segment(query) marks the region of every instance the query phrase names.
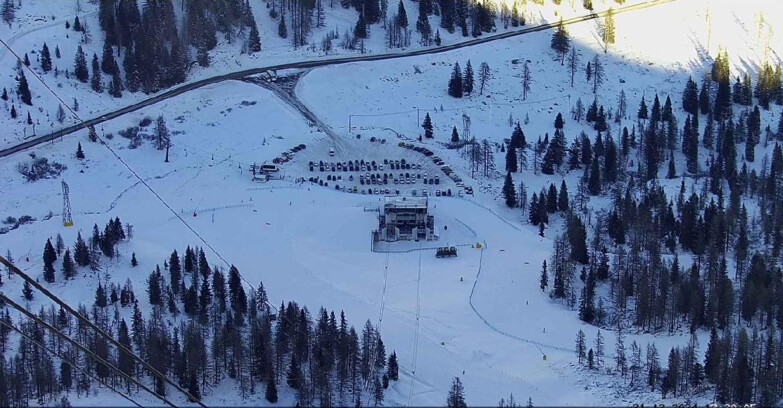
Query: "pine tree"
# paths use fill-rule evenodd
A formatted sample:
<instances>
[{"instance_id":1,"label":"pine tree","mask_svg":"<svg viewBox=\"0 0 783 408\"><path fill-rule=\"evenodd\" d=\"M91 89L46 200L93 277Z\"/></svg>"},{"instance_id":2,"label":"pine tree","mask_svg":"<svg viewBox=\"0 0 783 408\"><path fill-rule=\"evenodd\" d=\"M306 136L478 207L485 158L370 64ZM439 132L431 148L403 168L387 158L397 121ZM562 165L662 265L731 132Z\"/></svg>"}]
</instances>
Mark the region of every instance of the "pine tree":
<instances>
[{"instance_id":1,"label":"pine tree","mask_svg":"<svg viewBox=\"0 0 783 408\"><path fill-rule=\"evenodd\" d=\"M43 274L45 282L52 283L55 281L55 271L53 265L57 258L56 252L52 244L50 239L47 239L43 253L44 269Z\"/></svg>"},{"instance_id":2,"label":"pine tree","mask_svg":"<svg viewBox=\"0 0 783 408\"><path fill-rule=\"evenodd\" d=\"M732 109L731 90L728 81L724 82L719 82L717 92L714 103L714 111L715 119L719 121L730 118L732 114Z\"/></svg>"},{"instance_id":3,"label":"pine tree","mask_svg":"<svg viewBox=\"0 0 783 408\"><path fill-rule=\"evenodd\" d=\"M593 157L589 175L588 184L588 190L591 195L596 195L600 194L601 188L601 179L600 170L597 158Z\"/></svg>"},{"instance_id":4,"label":"pine tree","mask_svg":"<svg viewBox=\"0 0 783 408\"><path fill-rule=\"evenodd\" d=\"M593 11L593 4L592 0L583 0L583 7L587 10Z\"/></svg>"},{"instance_id":5,"label":"pine tree","mask_svg":"<svg viewBox=\"0 0 783 408\"><path fill-rule=\"evenodd\" d=\"M463 81L462 74L460 68L459 63L455 63L451 78L449 82L448 89L448 94L453 97L458 98L462 98L463 94Z\"/></svg>"},{"instance_id":6,"label":"pine tree","mask_svg":"<svg viewBox=\"0 0 783 408\"><path fill-rule=\"evenodd\" d=\"M416 31L420 33L422 38L422 45L429 45L429 41L432 30L428 18L427 5L429 2L429 0L424 1L419 1L418 16L416 24Z\"/></svg>"},{"instance_id":7,"label":"pine tree","mask_svg":"<svg viewBox=\"0 0 783 408\"><path fill-rule=\"evenodd\" d=\"M544 292L548 286L548 281L547 264L546 260L544 260L542 265L542 269L539 282L542 292ZM531 214L532 212L532 207L531 209Z\"/></svg>"},{"instance_id":8,"label":"pine tree","mask_svg":"<svg viewBox=\"0 0 783 408\"><path fill-rule=\"evenodd\" d=\"M561 183L558 199L558 209L562 212L566 212L569 208L569 199L568 195L567 186L564 179Z\"/></svg>"},{"instance_id":9,"label":"pine tree","mask_svg":"<svg viewBox=\"0 0 783 408\"><path fill-rule=\"evenodd\" d=\"M155 136L157 143L157 150L163 150L168 146L170 142L170 133L167 127L165 119L162 115L159 115L156 120L155 132Z\"/></svg>"},{"instance_id":10,"label":"pine tree","mask_svg":"<svg viewBox=\"0 0 783 408\"><path fill-rule=\"evenodd\" d=\"M561 113L557 113L559 114L557 115L554 123L555 129L562 130L564 126L564 121Z\"/></svg>"},{"instance_id":11,"label":"pine tree","mask_svg":"<svg viewBox=\"0 0 783 408\"><path fill-rule=\"evenodd\" d=\"M271 403L276 403L278 400L277 390L274 376L270 376L267 381L265 395L266 400Z\"/></svg>"},{"instance_id":12,"label":"pine tree","mask_svg":"<svg viewBox=\"0 0 783 408\"><path fill-rule=\"evenodd\" d=\"M23 70L19 70L17 91L20 99L23 103L32 106L32 101L31 94L27 80ZM12 117L16 117L13 115L12 113Z\"/></svg>"},{"instance_id":13,"label":"pine tree","mask_svg":"<svg viewBox=\"0 0 783 408\"><path fill-rule=\"evenodd\" d=\"M44 72L49 72L52 68L52 64L51 55L48 46L44 41L41 52L40 57L41 67Z\"/></svg>"},{"instance_id":14,"label":"pine tree","mask_svg":"<svg viewBox=\"0 0 783 408\"><path fill-rule=\"evenodd\" d=\"M783 140L783 110L782 110L778 121L777 132L777 139L779 140Z\"/></svg>"},{"instance_id":15,"label":"pine tree","mask_svg":"<svg viewBox=\"0 0 783 408\"><path fill-rule=\"evenodd\" d=\"M507 206L510 208L516 207L517 203L517 196L514 185L512 177L510 172L507 172L504 183L502 192Z\"/></svg>"},{"instance_id":16,"label":"pine tree","mask_svg":"<svg viewBox=\"0 0 783 408\"><path fill-rule=\"evenodd\" d=\"M490 78L490 67L486 62L482 62L480 68L479 75L480 91L480 95L483 94L484 89L487 83Z\"/></svg>"},{"instance_id":17,"label":"pine tree","mask_svg":"<svg viewBox=\"0 0 783 408\"><path fill-rule=\"evenodd\" d=\"M11 23L15 20L15 6L13 0L4 0L2 8L2 15L3 21L11 27Z\"/></svg>"},{"instance_id":18,"label":"pine tree","mask_svg":"<svg viewBox=\"0 0 783 408\"><path fill-rule=\"evenodd\" d=\"M578 362L580 364L582 364L586 357L586 351L585 353L586 345L586 340L584 332L580 329L577 334L575 343L576 345L575 349L577 354Z\"/></svg>"},{"instance_id":19,"label":"pine tree","mask_svg":"<svg viewBox=\"0 0 783 408\"><path fill-rule=\"evenodd\" d=\"M148 287L147 290L149 298L149 303L152 305L162 305L162 292L160 272L155 270L148 276L147 283Z\"/></svg>"},{"instance_id":20,"label":"pine tree","mask_svg":"<svg viewBox=\"0 0 783 408\"><path fill-rule=\"evenodd\" d=\"M255 19L253 19L250 24L250 30L248 42L248 49L251 54L261 51L261 43L259 31Z\"/></svg>"},{"instance_id":21,"label":"pine tree","mask_svg":"<svg viewBox=\"0 0 783 408\"><path fill-rule=\"evenodd\" d=\"M424 121L422 125L423 128L425 133L424 136L429 139L433 138L433 125L429 113L426 113Z\"/></svg>"},{"instance_id":22,"label":"pine tree","mask_svg":"<svg viewBox=\"0 0 783 408\"><path fill-rule=\"evenodd\" d=\"M666 101L665 101L661 115L661 120L664 122L670 122L673 118L672 109L672 105L670 97L667 95Z\"/></svg>"},{"instance_id":23,"label":"pine tree","mask_svg":"<svg viewBox=\"0 0 783 408\"><path fill-rule=\"evenodd\" d=\"M648 111L647 107L644 96L641 101L639 109L637 114L637 118L640 120L644 120L648 119Z\"/></svg>"},{"instance_id":24,"label":"pine tree","mask_svg":"<svg viewBox=\"0 0 783 408\"><path fill-rule=\"evenodd\" d=\"M29 125L32 125L33 123L33 121L30 113L28 110L27 117L26 123Z\"/></svg>"},{"instance_id":25,"label":"pine tree","mask_svg":"<svg viewBox=\"0 0 783 408\"><path fill-rule=\"evenodd\" d=\"M301 372L297 361L296 356L292 356L291 358L287 375L287 385L291 388L295 390L299 389L301 385Z\"/></svg>"},{"instance_id":26,"label":"pine tree","mask_svg":"<svg viewBox=\"0 0 783 408\"><path fill-rule=\"evenodd\" d=\"M402 0L400 0L398 5L398 9L397 16L395 23L397 24L397 26L403 29L407 28L409 23L408 22L407 13Z\"/></svg>"},{"instance_id":27,"label":"pine tree","mask_svg":"<svg viewBox=\"0 0 783 408\"><path fill-rule=\"evenodd\" d=\"M32 287L29 283L28 281L25 281L22 292L24 299L28 301L32 301L34 296L34 293Z\"/></svg>"},{"instance_id":28,"label":"pine tree","mask_svg":"<svg viewBox=\"0 0 783 408\"><path fill-rule=\"evenodd\" d=\"M118 98L122 98L122 92L124 88L122 79L121 79L119 67L117 67L115 62L115 68L113 69L111 83L110 82L109 94L113 97Z\"/></svg>"},{"instance_id":29,"label":"pine tree","mask_svg":"<svg viewBox=\"0 0 783 408\"><path fill-rule=\"evenodd\" d=\"M463 92L466 94L472 94L474 85L474 73L471 64L470 60L468 60L463 77Z\"/></svg>"},{"instance_id":30,"label":"pine tree","mask_svg":"<svg viewBox=\"0 0 783 408\"><path fill-rule=\"evenodd\" d=\"M586 284L583 288L580 296L579 311L579 318L586 323L591 323L595 320L596 314L594 302L595 294L595 280L594 275L592 272L587 275Z\"/></svg>"},{"instance_id":31,"label":"pine tree","mask_svg":"<svg viewBox=\"0 0 783 408\"><path fill-rule=\"evenodd\" d=\"M354 30L354 37L360 39L367 39L367 23L365 19L364 13L360 13L356 24Z\"/></svg>"},{"instance_id":32,"label":"pine tree","mask_svg":"<svg viewBox=\"0 0 783 408\"><path fill-rule=\"evenodd\" d=\"M458 143L460 139L459 140L459 135L456 126L454 126L452 131L451 140L452 143Z\"/></svg>"},{"instance_id":33,"label":"pine tree","mask_svg":"<svg viewBox=\"0 0 783 408\"><path fill-rule=\"evenodd\" d=\"M609 8L605 16L604 21L604 27L603 38L605 46L604 51L606 52L609 44L615 44L615 30L614 10L611 8Z\"/></svg>"},{"instance_id":34,"label":"pine tree","mask_svg":"<svg viewBox=\"0 0 783 408\"><path fill-rule=\"evenodd\" d=\"M509 146L506 152L505 163L505 167L507 172L518 172L518 159L516 149L517 148Z\"/></svg>"},{"instance_id":35,"label":"pine tree","mask_svg":"<svg viewBox=\"0 0 783 408\"><path fill-rule=\"evenodd\" d=\"M109 41L105 41L104 43L102 55L101 60L101 68L102 72L108 75L112 74L116 67L116 61L114 58L114 51Z\"/></svg>"},{"instance_id":36,"label":"pine tree","mask_svg":"<svg viewBox=\"0 0 783 408\"><path fill-rule=\"evenodd\" d=\"M196 374L192 373L189 377L190 377L189 382L187 389L188 394L194 398L188 397L189 402L195 402L201 399L201 395L199 385L199 381Z\"/></svg>"},{"instance_id":37,"label":"pine tree","mask_svg":"<svg viewBox=\"0 0 783 408\"><path fill-rule=\"evenodd\" d=\"M95 297L95 301L94 303L96 307L102 308L107 306L107 299L106 292L104 288L101 283L100 281L97 288L96 287Z\"/></svg>"},{"instance_id":38,"label":"pine tree","mask_svg":"<svg viewBox=\"0 0 783 408\"><path fill-rule=\"evenodd\" d=\"M698 99L700 112L705 115L711 112L711 104L709 92L709 82L705 81L702 84Z\"/></svg>"},{"instance_id":39,"label":"pine tree","mask_svg":"<svg viewBox=\"0 0 783 408\"><path fill-rule=\"evenodd\" d=\"M140 73L135 54L129 47L125 53L123 64L125 75L125 86L128 91L132 93L136 92L140 89L141 83Z\"/></svg>"},{"instance_id":40,"label":"pine tree","mask_svg":"<svg viewBox=\"0 0 783 408\"><path fill-rule=\"evenodd\" d=\"M597 333L595 342L595 346L596 352L595 350L596 365L599 367L603 366L604 348L604 341L599 328Z\"/></svg>"},{"instance_id":41,"label":"pine tree","mask_svg":"<svg viewBox=\"0 0 783 408\"><path fill-rule=\"evenodd\" d=\"M198 64L202 67L210 67L211 59L208 50L207 46L201 43L197 48L197 60Z\"/></svg>"},{"instance_id":42,"label":"pine tree","mask_svg":"<svg viewBox=\"0 0 783 408\"><path fill-rule=\"evenodd\" d=\"M677 177L676 173L676 169L675 165L674 156L673 152L671 152L670 156L669 165L668 163L667 179L674 179Z\"/></svg>"},{"instance_id":43,"label":"pine tree","mask_svg":"<svg viewBox=\"0 0 783 408\"><path fill-rule=\"evenodd\" d=\"M393 351L389 357L388 363L387 368L388 366L388 375L391 380L397 381L399 377L399 370L397 358L395 350Z\"/></svg>"},{"instance_id":44,"label":"pine tree","mask_svg":"<svg viewBox=\"0 0 783 408\"><path fill-rule=\"evenodd\" d=\"M570 39L569 34L565 27L561 18L556 30L553 34L550 44L551 48L557 52L560 57L561 61L561 65L563 65L565 61L565 55L567 54L570 47Z\"/></svg>"},{"instance_id":45,"label":"pine tree","mask_svg":"<svg viewBox=\"0 0 783 408\"><path fill-rule=\"evenodd\" d=\"M56 118L59 123L62 124L64 121L66 117L66 115L62 105L58 105L58 109L56 114Z\"/></svg>"},{"instance_id":46,"label":"pine tree","mask_svg":"<svg viewBox=\"0 0 783 408\"><path fill-rule=\"evenodd\" d=\"M280 21L278 25L278 33L279 37L283 38L287 38L287 29L285 21L285 14L280 15Z\"/></svg>"},{"instance_id":47,"label":"pine tree","mask_svg":"<svg viewBox=\"0 0 783 408\"><path fill-rule=\"evenodd\" d=\"M77 143L76 158L79 159L81 159L80 160L85 158L85 156L80 142Z\"/></svg>"},{"instance_id":48,"label":"pine tree","mask_svg":"<svg viewBox=\"0 0 783 408\"><path fill-rule=\"evenodd\" d=\"M79 81L83 83L87 83L89 78L89 71L87 66L86 57L82 48L79 44L77 51L75 59L74 74Z\"/></svg>"},{"instance_id":49,"label":"pine tree","mask_svg":"<svg viewBox=\"0 0 783 408\"><path fill-rule=\"evenodd\" d=\"M63 275L66 280L70 279L74 277L76 273L74 262L71 255L70 249L66 249L63 257L62 268Z\"/></svg>"},{"instance_id":50,"label":"pine tree","mask_svg":"<svg viewBox=\"0 0 783 408\"><path fill-rule=\"evenodd\" d=\"M532 79L532 74L528 62L526 61L523 67L522 78L523 101L527 96L531 89Z\"/></svg>"},{"instance_id":51,"label":"pine tree","mask_svg":"<svg viewBox=\"0 0 783 408\"><path fill-rule=\"evenodd\" d=\"M449 408L467 408L464 396L464 388L461 381L459 377L454 377L452 381L452 385L450 389L447 397L446 406Z\"/></svg>"},{"instance_id":52,"label":"pine tree","mask_svg":"<svg viewBox=\"0 0 783 408\"><path fill-rule=\"evenodd\" d=\"M133 251L131 261L131 265L132 267L136 267L138 264L135 254Z\"/></svg>"},{"instance_id":53,"label":"pine tree","mask_svg":"<svg viewBox=\"0 0 783 408\"><path fill-rule=\"evenodd\" d=\"M77 232L77 238L76 243L74 249L74 259L76 263L80 266L86 266L90 265L91 261L91 255L89 250L85 242L82 237L80 232Z\"/></svg>"},{"instance_id":54,"label":"pine tree","mask_svg":"<svg viewBox=\"0 0 783 408\"><path fill-rule=\"evenodd\" d=\"M11 118L16 119L18 115L16 109L14 105L11 106L11 110L10 112Z\"/></svg>"}]
</instances>

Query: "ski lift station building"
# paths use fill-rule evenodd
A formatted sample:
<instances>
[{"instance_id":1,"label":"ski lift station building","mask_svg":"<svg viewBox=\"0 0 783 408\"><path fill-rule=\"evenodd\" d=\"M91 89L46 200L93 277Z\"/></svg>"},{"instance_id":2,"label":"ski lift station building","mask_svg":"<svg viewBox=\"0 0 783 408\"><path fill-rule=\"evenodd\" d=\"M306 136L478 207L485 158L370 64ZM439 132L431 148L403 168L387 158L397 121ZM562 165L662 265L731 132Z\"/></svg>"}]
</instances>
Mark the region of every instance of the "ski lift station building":
<instances>
[{"instance_id":1,"label":"ski lift station building","mask_svg":"<svg viewBox=\"0 0 783 408\"><path fill-rule=\"evenodd\" d=\"M375 234L376 241L421 240L431 240L436 239L434 223L434 216L428 214L428 197L417 197L403 196L401 197L386 197L379 218L379 227Z\"/></svg>"}]
</instances>

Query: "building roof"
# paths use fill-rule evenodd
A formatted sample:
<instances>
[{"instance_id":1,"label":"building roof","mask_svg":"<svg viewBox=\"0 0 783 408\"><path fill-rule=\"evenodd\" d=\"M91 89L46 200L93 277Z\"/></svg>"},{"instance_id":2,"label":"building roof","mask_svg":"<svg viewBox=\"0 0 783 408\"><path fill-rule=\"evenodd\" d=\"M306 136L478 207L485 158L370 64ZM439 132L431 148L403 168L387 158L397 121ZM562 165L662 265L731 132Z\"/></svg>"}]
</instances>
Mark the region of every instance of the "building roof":
<instances>
[{"instance_id":1,"label":"building roof","mask_svg":"<svg viewBox=\"0 0 783 408\"><path fill-rule=\"evenodd\" d=\"M400 209L407 208L412 209L421 208L426 209L428 206L428 201L427 197L419 197L404 196L400 197L386 197L385 199L384 208L396 208Z\"/></svg>"}]
</instances>

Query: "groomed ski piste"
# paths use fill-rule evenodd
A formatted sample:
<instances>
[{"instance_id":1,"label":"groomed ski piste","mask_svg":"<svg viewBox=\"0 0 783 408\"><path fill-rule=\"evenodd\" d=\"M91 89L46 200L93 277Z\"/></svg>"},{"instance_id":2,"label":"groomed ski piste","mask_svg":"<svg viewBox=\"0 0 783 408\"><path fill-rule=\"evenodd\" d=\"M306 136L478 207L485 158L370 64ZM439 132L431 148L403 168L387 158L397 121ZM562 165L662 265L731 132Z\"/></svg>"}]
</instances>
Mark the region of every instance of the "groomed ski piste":
<instances>
[{"instance_id":1,"label":"groomed ski piste","mask_svg":"<svg viewBox=\"0 0 783 408\"><path fill-rule=\"evenodd\" d=\"M312 70L301 79L295 91L296 97L342 137L338 140L308 124L299 111L269 91L250 83L234 81L204 87L108 122L101 131L105 141L192 227L250 282L263 282L274 304L293 299L309 306L345 311L355 324L368 319L380 328L388 351L397 351L401 377L385 391L386 406L442 406L453 376L463 379L468 405L492 405L512 393L519 403L531 398L536 406L580 406L670 403L684 401L641 390L628 393L621 378L585 370L577 365L573 339L580 328L591 343L599 328L582 323L574 312L539 289L540 264L552 254L552 239L563 223L555 220L542 238L519 211L506 209L498 194L502 178L471 177L466 160L437 143L447 141L452 125L461 130L462 113L472 116L472 134L498 142L510 136L508 114L521 121L527 115L531 121L523 126L529 142L549 131L558 111L568 118L569 106L580 96L587 106L592 100L592 90L580 70L574 89L569 86L565 67L560 67L549 47L550 31L437 56ZM0 215L9 216L33 215L36 221L0 236L0 248L11 251L19 267L40 279L42 242L60 232L67 244L116 215L133 226L134 239L120 246L121 256L101 265L112 281L132 280L143 308L149 308L143 290L148 273L174 250L202 243L102 145L89 142L85 131L0 161ZM436 127L436 141L413 142L434 149L477 193L473 196L428 198L437 226L449 226L435 242L399 243L395 252L371 252L370 232L377 227L377 213L368 210L382 205L383 196L347 193L296 179L327 175L309 171L307 161L417 157L397 145L399 132L414 139L421 130L415 118L417 109L431 114ZM683 23L704 5L679 2L617 17L619 43L605 56L595 36L594 22L568 28L584 62L599 52L607 64L606 96L624 89L633 113L641 96L669 93L675 102L688 76L704 75L706 63L698 47L707 31ZM59 178L26 183L15 169L30 153L65 164L75 227L63 228L60 217L62 202ZM486 60L494 72L484 95L456 101L444 94L452 64L470 59L475 69ZM133 150L117 131L164 114L173 135L169 164L151 140ZM69 304L92 303L99 276L82 267L76 280L47 286ZM282 180L253 182L250 165L268 162L300 142L308 147L279 169ZM761 57L741 54L756 34L736 29L712 32L712 43L728 45L735 65ZM260 393L243 401L238 397L230 380L205 392L207 405L269 405ZM661 351L687 343L689 334L659 335L626 332L626 344L655 342ZM639 27L657 28L661 20L673 16L671 38L694 38L665 49ZM520 68L510 60L532 60L534 83L530 96L521 102ZM124 401L103 388L91 396L70 400L75 405L124 405ZM530 171L517 175L535 191L564 176L536 176ZM458 258L436 259L434 250L421 247L460 244ZM14 297L21 293L21 279L7 278L2 290ZM279 405L294 405L295 396L282 386ZM566 120L568 142L584 127ZM76 141L81 142L87 159L75 160ZM39 295L29 304L32 311L46 304ZM776 106L762 120L769 124L780 112ZM348 115L357 115L354 130L347 132ZM609 198L592 198L591 207L600 208ZM602 329L609 351L615 335ZM712 402L712 391L691 401ZM388 140L384 146L368 141L374 136ZM135 253L140 266L130 268L130 254ZM139 402L156 403L136 393ZM569 188L579 175L569 174ZM328 152L339 145L334 159ZM383 115L405 110L402 116ZM706 333L699 333L704 347ZM503 157L496 152L499 168Z\"/></svg>"}]
</instances>

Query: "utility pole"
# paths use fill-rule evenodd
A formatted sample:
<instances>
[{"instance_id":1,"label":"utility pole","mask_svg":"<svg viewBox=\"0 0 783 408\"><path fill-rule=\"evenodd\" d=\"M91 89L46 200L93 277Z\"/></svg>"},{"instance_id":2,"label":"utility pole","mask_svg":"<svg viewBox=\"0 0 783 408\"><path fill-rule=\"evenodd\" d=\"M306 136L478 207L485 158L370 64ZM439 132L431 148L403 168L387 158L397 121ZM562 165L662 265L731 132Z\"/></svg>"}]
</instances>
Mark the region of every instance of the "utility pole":
<instances>
[{"instance_id":1,"label":"utility pole","mask_svg":"<svg viewBox=\"0 0 783 408\"><path fill-rule=\"evenodd\" d=\"M170 140L167 140L166 151L165 162L168 163L169 161L169 156Z\"/></svg>"}]
</instances>

